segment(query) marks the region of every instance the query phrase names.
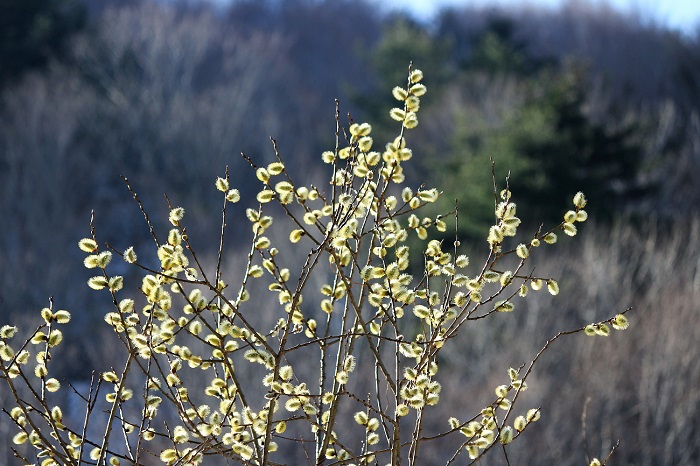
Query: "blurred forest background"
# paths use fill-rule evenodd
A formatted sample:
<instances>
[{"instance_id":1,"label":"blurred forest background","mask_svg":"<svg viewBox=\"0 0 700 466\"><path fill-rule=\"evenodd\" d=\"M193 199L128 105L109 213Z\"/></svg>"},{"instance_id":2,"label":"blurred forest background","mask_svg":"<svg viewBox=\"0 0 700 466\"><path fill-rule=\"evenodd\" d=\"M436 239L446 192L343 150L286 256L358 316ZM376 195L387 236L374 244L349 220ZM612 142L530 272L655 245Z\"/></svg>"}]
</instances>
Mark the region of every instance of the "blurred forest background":
<instances>
[{"instance_id":1,"label":"blurred forest background","mask_svg":"<svg viewBox=\"0 0 700 466\"><path fill-rule=\"evenodd\" d=\"M560 297L534 296L512 316L477 323L463 342L446 354L443 400L436 409L463 417L489 400L508 367L528 362L549 337L633 306L631 329L606 339L574 337L544 356L530 384L533 403L543 408L543 420L513 445L512 465L582 465L587 455L604 457L619 438L621 444L608 464L637 466L700 464L700 308L700 43L700 29L691 36L596 3L572 2L556 10L531 7L511 10L469 7L445 9L426 23L361 0L241 0L215 5L199 1L73 0L3 0L0 4L0 314L2 322L28 326L52 294L58 309L69 309L75 318L66 337L73 339L60 373L75 384L90 377L90 369L120 364L112 353L117 344L102 319L110 304L101 293L90 292L77 241L88 234L92 208L99 241L143 251L151 246L148 228L119 175L127 176L157 225L165 225L168 209L162 193L187 209L188 232L199 249L213 254L217 247L220 195L212 185L228 164L246 203L253 204L256 182L238 153L242 151L261 163L273 161L272 136L294 175L323 176L319 153L334 146L334 99L339 98L343 120L372 121L376 137L394 138L388 114L391 87L404 82L409 60L425 72L429 93L423 100L421 123L408 140L416 155L407 174L414 186L424 182L444 190L441 211L452 211L455 198L460 202L460 234L477 264L487 248L485 237L494 212L490 157L496 161L496 175L502 183L508 173L521 218L531 221L523 231L534 232L541 222L557 223L578 189L588 194L591 224L582 225L579 237L546 250L536 266L560 279ZM9 440L15 432L3 416L0 422L0 464L12 464ZM434 450L424 464L445 464L444 451ZM581 417L588 399L586 441L584 445ZM235 259L248 244L244 242L227 252Z\"/></svg>"}]
</instances>

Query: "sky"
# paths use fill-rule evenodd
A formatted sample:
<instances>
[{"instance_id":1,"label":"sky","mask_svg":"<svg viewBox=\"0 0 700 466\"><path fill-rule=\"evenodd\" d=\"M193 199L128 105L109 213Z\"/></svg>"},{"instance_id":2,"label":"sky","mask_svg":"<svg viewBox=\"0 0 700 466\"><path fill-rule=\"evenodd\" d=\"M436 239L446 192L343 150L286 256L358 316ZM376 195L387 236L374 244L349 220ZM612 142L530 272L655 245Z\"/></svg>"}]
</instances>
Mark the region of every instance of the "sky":
<instances>
[{"instance_id":1,"label":"sky","mask_svg":"<svg viewBox=\"0 0 700 466\"><path fill-rule=\"evenodd\" d=\"M585 3L600 4L607 4L622 12L632 12L639 15L643 18L653 19L655 23L664 24L673 29L678 29L690 34L694 33L700 26L700 0L611 0L607 1L595 0L589 0ZM380 3L386 6L408 10L418 17L428 18L441 7L463 5L481 5L516 6L525 4L543 6L554 8L569 0L529 0L525 3L521 0L500 0L496 1L478 0L384 0Z\"/></svg>"}]
</instances>

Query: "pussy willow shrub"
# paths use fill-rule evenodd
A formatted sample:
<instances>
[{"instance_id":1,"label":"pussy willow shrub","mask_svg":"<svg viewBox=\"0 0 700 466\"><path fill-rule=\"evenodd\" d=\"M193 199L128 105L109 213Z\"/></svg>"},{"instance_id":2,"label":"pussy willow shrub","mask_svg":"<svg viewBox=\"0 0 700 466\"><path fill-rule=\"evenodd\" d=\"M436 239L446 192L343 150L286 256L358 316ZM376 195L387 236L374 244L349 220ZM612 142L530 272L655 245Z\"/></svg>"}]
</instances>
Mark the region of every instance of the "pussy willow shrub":
<instances>
[{"instance_id":1,"label":"pussy willow shrub","mask_svg":"<svg viewBox=\"0 0 700 466\"><path fill-rule=\"evenodd\" d=\"M214 182L223 199L221 237L214 265L204 265L192 247L186 231L185 208L170 206L167 242L160 242L142 206L156 246L148 252L102 246L94 233L79 242L86 267L100 272L88 280L88 287L110 298L113 306L104 318L123 345L123 366L99 373L82 393L51 375L52 361L61 357L62 327L70 321L71 313L51 307L41 310L42 323L23 341L16 341L17 326L5 325L1 330L2 376L15 404L4 409L17 427L15 455L28 464L55 465L164 463L170 465L192 465L223 458L226 462L254 465L284 464L301 451L311 464L425 464L420 447L428 442L442 442L451 449L445 458L471 464L494 450L508 461L507 447L540 418L540 406L520 406L520 396L540 355L558 338L577 333L606 336L629 325L624 314L553 336L527 364L503 370L501 382L481 409L464 418L446 417L437 424L426 422L441 398L440 352L466 328L498 315L511 313L530 290L559 294L557 280L528 269L529 258L557 242L558 235L575 236L578 223L586 220L586 197L578 192L560 224L514 241L520 222L510 190L494 188L495 222L486 235L487 257L481 265L471 266L458 241L442 240L449 228L457 229L458 213L438 218L421 217L421 209L441 195L435 188L405 186L403 166L413 158L404 133L417 126L420 97L426 93L421 70L410 70L406 87L395 87L392 94L401 104L389 112L398 125L398 137L376 151L369 123L352 124L344 131L336 115L336 148L322 153L322 161L333 168L330 183L324 190L293 181L281 159L262 168L246 157L261 184L257 207L245 210L252 234L242 281L228 284L222 266L227 219L241 196L229 183L228 171ZM111 273L115 257L132 265L143 278L139 289L126 289L122 276ZM292 221L278 245L266 233L274 227L272 203ZM83 415L65 415L58 401L77 396L86 404ZM260 326L255 318L262 302L271 302L277 318ZM308 252L302 261L290 264L291 248ZM256 289L276 296L273 302L254 295ZM410 273L421 260L424 265L419 273ZM267 288L253 286L254 281L263 281ZM320 285L320 295L308 289ZM420 240L407 245L412 234ZM308 303L304 296L319 296Z\"/></svg>"}]
</instances>

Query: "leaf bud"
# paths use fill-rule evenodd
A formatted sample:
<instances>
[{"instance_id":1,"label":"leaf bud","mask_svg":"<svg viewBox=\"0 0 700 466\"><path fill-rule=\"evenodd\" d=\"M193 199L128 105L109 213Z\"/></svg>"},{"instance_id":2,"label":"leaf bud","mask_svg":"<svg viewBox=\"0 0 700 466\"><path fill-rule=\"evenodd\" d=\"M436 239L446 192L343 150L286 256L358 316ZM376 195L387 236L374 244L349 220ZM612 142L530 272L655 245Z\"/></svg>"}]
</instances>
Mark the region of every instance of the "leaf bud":
<instances>
[{"instance_id":1,"label":"leaf bud","mask_svg":"<svg viewBox=\"0 0 700 466\"><path fill-rule=\"evenodd\" d=\"M94 276L89 279L87 283L89 287L95 290L99 290L103 289L108 286L108 281L105 277L101 276Z\"/></svg>"},{"instance_id":2,"label":"leaf bud","mask_svg":"<svg viewBox=\"0 0 700 466\"><path fill-rule=\"evenodd\" d=\"M261 190L257 195L256 197L257 201L263 204L266 203L270 202L274 197L274 191L265 189L266 190Z\"/></svg>"},{"instance_id":3,"label":"leaf bud","mask_svg":"<svg viewBox=\"0 0 700 466\"><path fill-rule=\"evenodd\" d=\"M18 329L16 326L5 325L0 328L0 338L4 339L8 339L11 338L17 333Z\"/></svg>"},{"instance_id":4,"label":"leaf bud","mask_svg":"<svg viewBox=\"0 0 700 466\"><path fill-rule=\"evenodd\" d=\"M256 169L256 176L261 182L266 183L268 182L270 178L270 174L266 168L260 168Z\"/></svg>"},{"instance_id":5,"label":"leaf bud","mask_svg":"<svg viewBox=\"0 0 700 466\"><path fill-rule=\"evenodd\" d=\"M502 287L504 287L508 286L511 282L513 277L513 273L510 271L506 271L501 274L501 275L499 280Z\"/></svg>"},{"instance_id":6,"label":"leaf bud","mask_svg":"<svg viewBox=\"0 0 700 466\"><path fill-rule=\"evenodd\" d=\"M547 234L546 234L544 238L545 243L550 244L555 244L557 241L557 237L555 233L551 232Z\"/></svg>"},{"instance_id":7,"label":"leaf bud","mask_svg":"<svg viewBox=\"0 0 700 466\"><path fill-rule=\"evenodd\" d=\"M501 430L499 438L500 442L502 445L506 445L512 442L514 435L513 430L510 426L506 426L501 429Z\"/></svg>"},{"instance_id":8,"label":"leaf bud","mask_svg":"<svg viewBox=\"0 0 700 466\"><path fill-rule=\"evenodd\" d=\"M224 178L218 177L216 180L215 185L218 191L225 192L229 189L229 184L228 180Z\"/></svg>"},{"instance_id":9,"label":"leaf bud","mask_svg":"<svg viewBox=\"0 0 700 466\"><path fill-rule=\"evenodd\" d=\"M522 243L516 247L516 255L522 259L526 259L529 255L529 251L527 245L526 245Z\"/></svg>"},{"instance_id":10,"label":"leaf bud","mask_svg":"<svg viewBox=\"0 0 700 466\"><path fill-rule=\"evenodd\" d=\"M508 385L499 385L495 390L495 394L500 398L505 397L507 394L509 389Z\"/></svg>"},{"instance_id":11,"label":"leaf bud","mask_svg":"<svg viewBox=\"0 0 700 466\"><path fill-rule=\"evenodd\" d=\"M594 329L596 334L602 336L606 336L606 337L610 335L610 328L605 324L599 324L594 327Z\"/></svg>"},{"instance_id":12,"label":"leaf bud","mask_svg":"<svg viewBox=\"0 0 700 466\"><path fill-rule=\"evenodd\" d=\"M69 322L71 318L71 316L69 312L65 310L60 310L53 314L53 317L56 322L60 324L65 324Z\"/></svg>"},{"instance_id":13,"label":"leaf bud","mask_svg":"<svg viewBox=\"0 0 700 466\"><path fill-rule=\"evenodd\" d=\"M22 431L15 435L12 440L14 444L18 445L22 445L26 442L28 438L28 434L26 432Z\"/></svg>"},{"instance_id":14,"label":"leaf bud","mask_svg":"<svg viewBox=\"0 0 700 466\"><path fill-rule=\"evenodd\" d=\"M175 207L170 211L169 216L169 220L174 226L178 226L180 221L184 218L185 210L184 208L180 207Z\"/></svg>"},{"instance_id":15,"label":"leaf bud","mask_svg":"<svg viewBox=\"0 0 700 466\"><path fill-rule=\"evenodd\" d=\"M417 112L420 108L420 101L419 97L412 95L406 99L406 107L409 111L413 112Z\"/></svg>"},{"instance_id":16,"label":"leaf bud","mask_svg":"<svg viewBox=\"0 0 700 466\"><path fill-rule=\"evenodd\" d=\"M133 246L128 248L124 251L123 256L124 260L128 263L135 263L137 260L137 255L134 250Z\"/></svg>"},{"instance_id":17,"label":"leaf bud","mask_svg":"<svg viewBox=\"0 0 700 466\"><path fill-rule=\"evenodd\" d=\"M366 413L362 411L359 411L355 413L353 417L356 423L360 425L367 425L369 419Z\"/></svg>"},{"instance_id":18,"label":"leaf bud","mask_svg":"<svg viewBox=\"0 0 700 466\"><path fill-rule=\"evenodd\" d=\"M564 222L562 226L562 231L569 236L575 236L577 232L577 230L576 226L572 223L568 223Z\"/></svg>"},{"instance_id":19,"label":"leaf bud","mask_svg":"<svg viewBox=\"0 0 700 466\"><path fill-rule=\"evenodd\" d=\"M628 328L629 326L629 322L626 316L622 314L617 314L619 315L616 315L612 322L612 326L617 330L623 330Z\"/></svg>"},{"instance_id":20,"label":"leaf bud","mask_svg":"<svg viewBox=\"0 0 700 466\"><path fill-rule=\"evenodd\" d=\"M564 217L564 221L567 223L573 223L576 221L577 217L577 212L573 211L574 210L570 210L565 213Z\"/></svg>"},{"instance_id":21,"label":"leaf bud","mask_svg":"<svg viewBox=\"0 0 700 466\"><path fill-rule=\"evenodd\" d=\"M420 82L423 78L424 77L423 72L419 69L415 69L413 70L412 70L409 76L409 81L412 83L416 83Z\"/></svg>"},{"instance_id":22,"label":"leaf bud","mask_svg":"<svg viewBox=\"0 0 700 466\"><path fill-rule=\"evenodd\" d=\"M425 85L421 84L413 84L409 89L410 94L419 97L423 95L427 92L427 89Z\"/></svg>"},{"instance_id":23,"label":"leaf bud","mask_svg":"<svg viewBox=\"0 0 700 466\"><path fill-rule=\"evenodd\" d=\"M392 94L396 100L401 101L405 101L408 96L408 91L398 86L397 86L392 89Z\"/></svg>"},{"instance_id":24,"label":"leaf bud","mask_svg":"<svg viewBox=\"0 0 700 466\"><path fill-rule=\"evenodd\" d=\"M226 199L228 202L235 203L239 202L240 198L240 193L238 189L230 189L226 194Z\"/></svg>"},{"instance_id":25,"label":"leaf bud","mask_svg":"<svg viewBox=\"0 0 700 466\"><path fill-rule=\"evenodd\" d=\"M508 370L508 374L511 381L512 382L516 380L517 380L519 373L518 375L518 370L517 370L513 368L509 368Z\"/></svg>"},{"instance_id":26,"label":"leaf bud","mask_svg":"<svg viewBox=\"0 0 700 466\"><path fill-rule=\"evenodd\" d=\"M535 422L539 420L541 415L540 410L535 408L529 409L526 415L526 418L528 422Z\"/></svg>"},{"instance_id":27,"label":"leaf bud","mask_svg":"<svg viewBox=\"0 0 700 466\"><path fill-rule=\"evenodd\" d=\"M406 113L403 109L397 108L392 108L390 112L390 116L393 120L402 122L404 121L406 117Z\"/></svg>"},{"instance_id":28,"label":"leaf bud","mask_svg":"<svg viewBox=\"0 0 700 466\"><path fill-rule=\"evenodd\" d=\"M273 176L278 175L283 172L284 168L284 164L280 162L273 162L268 165L267 168L268 173Z\"/></svg>"},{"instance_id":29,"label":"leaf bud","mask_svg":"<svg viewBox=\"0 0 700 466\"><path fill-rule=\"evenodd\" d=\"M406 113L406 116L403 122L403 126L408 129L412 129L416 127L418 125L418 121L416 113L414 111L410 111Z\"/></svg>"},{"instance_id":30,"label":"leaf bud","mask_svg":"<svg viewBox=\"0 0 700 466\"><path fill-rule=\"evenodd\" d=\"M82 238L78 243L79 248L83 251L87 253L91 253L97 250L98 249L98 245L97 244L93 239L89 238Z\"/></svg>"}]
</instances>

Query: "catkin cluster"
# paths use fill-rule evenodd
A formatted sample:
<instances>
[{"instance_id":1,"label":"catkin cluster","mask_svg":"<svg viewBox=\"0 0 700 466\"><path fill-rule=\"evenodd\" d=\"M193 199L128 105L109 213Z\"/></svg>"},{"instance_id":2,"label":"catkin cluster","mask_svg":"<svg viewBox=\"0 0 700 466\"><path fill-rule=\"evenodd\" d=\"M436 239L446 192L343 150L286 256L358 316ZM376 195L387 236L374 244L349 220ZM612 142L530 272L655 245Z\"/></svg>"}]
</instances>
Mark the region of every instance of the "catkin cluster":
<instances>
[{"instance_id":1,"label":"catkin cluster","mask_svg":"<svg viewBox=\"0 0 700 466\"><path fill-rule=\"evenodd\" d=\"M521 222L509 188L501 191L493 225L486 234L487 259L476 267L460 249L459 241L445 241L449 216L423 216L423 207L439 199L439 189L407 185L403 166L414 157L405 133L417 126L420 101L427 91L421 70L411 69L405 86L391 91L398 104L389 114L398 124L398 136L381 147L374 142L370 123L352 123L338 138L337 149L323 152L320 159L333 170L326 189L295 182L281 159L261 167L248 158L260 183L255 205L242 209L249 225L250 248L240 283L228 283L220 265L201 262L187 238L185 207L170 207L168 236L151 251L102 247L94 234L78 242L87 268L98 272L86 282L91 289L109 295L114 307L103 318L124 345L124 368L103 371L84 398L90 406L99 397L107 403L106 422L100 436L91 439L83 425L64 425L62 409L53 403L62 384L50 374L50 359L63 338L59 327L71 320L68 311L41 310L42 323L23 344L11 346L18 329L8 324L0 328L1 371L17 402L8 412L20 432L13 439L16 445L29 443L42 466L70 464L138 464L153 454L167 465L201 465L210 454L243 464L278 464L299 447L313 456L314 464L419 464L422 443L452 434L464 436L456 457L463 453L474 461L500 444L505 447L541 416L537 406L517 411L516 404L536 359L525 370L509 368L508 382L495 388L495 397L465 422L454 416L443 421L447 431L439 435L423 431L427 414L441 401L440 350L458 339L460 331L484 318L514 311L517 299L526 298L529 289L560 293L554 277L534 275L527 265L542 244L554 245L560 232L574 237L577 223L587 220L585 195L578 192L560 224L517 243ZM249 320L260 288L275 296L275 318L263 328ZM221 251L227 217L241 199L240 191L231 187L228 173L214 181L224 200ZM621 313L609 320L570 331L603 336L629 325ZM115 255L141 272L139 286L125 286L124 277L110 273ZM267 233L276 224L267 204L276 204L288 216L283 244L276 244ZM309 252L301 263L290 263L285 253L292 246ZM194 380L205 380L204 389L195 389ZM20 388L29 388L30 398L21 397Z\"/></svg>"}]
</instances>

